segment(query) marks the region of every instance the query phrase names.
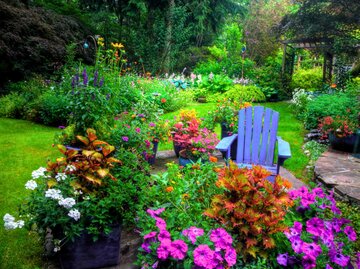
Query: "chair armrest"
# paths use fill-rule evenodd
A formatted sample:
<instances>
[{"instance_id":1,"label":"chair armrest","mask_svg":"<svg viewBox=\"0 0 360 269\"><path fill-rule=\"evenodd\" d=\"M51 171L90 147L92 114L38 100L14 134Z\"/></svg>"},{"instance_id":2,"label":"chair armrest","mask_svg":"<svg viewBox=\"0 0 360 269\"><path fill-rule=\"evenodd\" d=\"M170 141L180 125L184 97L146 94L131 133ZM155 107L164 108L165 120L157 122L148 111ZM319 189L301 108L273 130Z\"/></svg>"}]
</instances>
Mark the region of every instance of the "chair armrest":
<instances>
[{"instance_id":1,"label":"chair armrest","mask_svg":"<svg viewBox=\"0 0 360 269\"><path fill-rule=\"evenodd\" d=\"M220 150L221 152L225 152L229 150L230 150L231 144L236 140L237 136L237 134L232 134L234 135L223 138L216 146L216 149Z\"/></svg>"},{"instance_id":2,"label":"chair armrest","mask_svg":"<svg viewBox=\"0 0 360 269\"><path fill-rule=\"evenodd\" d=\"M285 160L291 157L291 152L289 143L278 136L277 138L278 142L278 157L279 159L283 159Z\"/></svg>"}]
</instances>

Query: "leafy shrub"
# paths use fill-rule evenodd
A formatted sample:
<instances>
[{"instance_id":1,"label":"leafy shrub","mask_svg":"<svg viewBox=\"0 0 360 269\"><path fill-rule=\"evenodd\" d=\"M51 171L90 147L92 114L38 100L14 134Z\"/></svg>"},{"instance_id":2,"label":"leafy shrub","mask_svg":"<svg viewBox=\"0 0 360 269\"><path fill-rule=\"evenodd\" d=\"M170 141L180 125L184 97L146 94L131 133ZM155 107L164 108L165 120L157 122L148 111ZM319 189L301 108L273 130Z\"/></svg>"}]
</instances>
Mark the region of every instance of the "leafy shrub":
<instances>
[{"instance_id":1,"label":"leafy shrub","mask_svg":"<svg viewBox=\"0 0 360 269\"><path fill-rule=\"evenodd\" d=\"M303 89L295 89L293 93L293 97L291 101L291 104L294 111L294 113L298 119L303 119L308 103L313 99L312 95L310 95Z\"/></svg>"},{"instance_id":2,"label":"leafy shrub","mask_svg":"<svg viewBox=\"0 0 360 269\"><path fill-rule=\"evenodd\" d=\"M315 68L311 69L300 69L296 71L293 75L291 85L291 89L300 88L311 91L320 90L322 87L323 82L322 81L322 72L321 68Z\"/></svg>"},{"instance_id":3,"label":"leafy shrub","mask_svg":"<svg viewBox=\"0 0 360 269\"><path fill-rule=\"evenodd\" d=\"M357 114L360 109L360 102L355 99L350 95L345 93L337 93L333 94L326 94L319 96L312 101L307 104L306 109L304 116L305 128L310 129L317 128L319 120L320 119L327 116L335 117L339 115L347 115L351 118L357 119Z\"/></svg>"},{"instance_id":4,"label":"leafy shrub","mask_svg":"<svg viewBox=\"0 0 360 269\"><path fill-rule=\"evenodd\" d=\"M277 232L285 231L288 227L282 222L287 212L288 207L293 204L285 189L290 188L291 184L280 176L276 177L274 184L266 179L271 173L259 166L255 166L251 169L243 168L238 168L237 164L231 162L229 167L222 168L219 172L218 180L216 184L219 188L225 188L224 193L213 197L211 207L204 213L211 218L213 218L230 230L237 240L237 252L242 253L246 259L249 254L255 258L259 253L263 253L267 250L275 247L275 242L272 235Z\"/></svg>"},{"instance_id":5,"label":"leafy shrub","mask_svg":"<svg viewBox=\"0 0 360 269\"><path fill-rule=\"evenodd\" d=\"M68 107L69 101L66 95L50 91L48 91L39 98L38 102L39 108L40 120L46 125L58 126L62 125L65 126L70 113L71 112Z\"/></svg>"},{"instance_id":6,"label":"leafy shrub","mask_svg":"<svg viewBox=\"0 0 360 269\"><path fill-rule=\"evenodd\" d=\"M350 220L352 225L357 233L359 235L360 235L360 221L359 206L350 204L345 202L337 202L337 205L339 209L340 209L342 213L342 217L343 217ZM355 242L355 251L359 252L360 250L360 237L358 237L356 241Z\"/></svg>"},{"instance_id":7,"label":"leafy shrub","mask_svg":"<svg viewBox=\"0 0 360 269\"><path fill-rule=\"evenodd\" d=\"M304 149L304 153L307 154L312 162L313 164L322 154L322 153L326 151L328 147L328 146L315 142L317 141L311 140L313 141L308 141L308 142L304 144L303 149Z\"/></svg>"},{"instance_id":8,"label":"leafy shrub","mask_svg":"<svg viewBox=\"0 0 360 269\"><path fill-rule=\"evenodd\" d=\"M261 87L261 90L265 96L267 101L277 101L278 99L279 91L277 89L270 87Z\"/></svg>"},{"instance_id":9,"label":"leafy shrub","mask_svg":"<svg viewBox=\"0 0 360 269\"><path fill-rule=\"evenodd\" d=\"M224 97L235 101L252 102L262 102L266 100L266 98L261 89L255 86L251 85L247 86L239 85L235 85L224 94Z\"/></svg>"},{"instance_id":10,"label":"leafy shrub","mask_svg":"<svg viewBox=\"0 0 360 269\"><path fill-rule=\"evenodd\" d=\"M18 118L22 118L24 114L24 106L25 106L27 102L26 98L22 95L16 92L13 92L5 96L0 99L0 117Z\"/></svg>"},{"instance_id":11,"label":"leafy shrub","mask_svg":"<svg viewBox=\"0 0 360 269\"><path fill-rule=\"evenodd\" d=\"M204 76L200 85L199 84L199 88L205 89L207 93L221 93L226 92L233 83L232 81L228 76L224 75L213 75L211 72L209 76Z\"/></svg>"}]
</instances>

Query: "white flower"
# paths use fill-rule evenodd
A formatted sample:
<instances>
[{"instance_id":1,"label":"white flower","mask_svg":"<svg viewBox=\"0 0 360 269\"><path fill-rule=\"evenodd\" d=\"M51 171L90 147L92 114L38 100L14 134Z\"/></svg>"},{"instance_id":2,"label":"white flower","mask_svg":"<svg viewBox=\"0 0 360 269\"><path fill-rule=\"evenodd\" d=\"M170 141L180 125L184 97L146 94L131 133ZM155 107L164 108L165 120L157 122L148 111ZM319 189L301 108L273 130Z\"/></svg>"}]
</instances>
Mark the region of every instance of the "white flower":
<instances>
[{"instance_id":1,"label":"white flower","mask_svg":"<svg viewBox=\"0 0 360 269\"><path fill-rule=\"evenodd\" d=\"M73 209L69 211L68 216L69 216L75 220L75 221L79 220L81 215L79 211L77 209Z\"/></svg>"},{"instance_id":2,"label":"white flower","mask_svg":"<svg viewBox=\"0 0 360 269\"><path fill-rule=\"evenodd\" d=\"M76 201L72 198L67 198L59 200L58 204L61 206L63 206L67 209L69 209L73 207L76 203Z\"/></svg>"},{"instance_id":3,"label":"white flower","mask_svg":"<svg viewBox=\"0 0 360 269\"><path fill-rule=\"evenodd\" d=\"M7 213L8 214L5 214L3 218L4 222L14 222L15 220L15 218L11 215Z\"/></svg>"},{"instance_id":4,"label":"white flower","mask_svg":"<svg viewBox=\"0 0 360 269\"><path fill-rule=\"evenodd\" d=\"M45 172L47 171L46 168L42 167L41 167L38 169L33 171L32 173L32 177L33 179L37 179L41 177L45 176Z\"/></svg>"},{"instance_id":5,"label":"white flower","mask_svg":"<svg viewBox=\"0 0 360 269\"><path fill-rule=\"evenodd\" d=\"M83 194L84 193L80 190L74 190L74 195L78 196L79 195Z\"/></svg>"},{"instance_id":6,"label":"white flower","mask_svg":"<svg viewBox=\"0 0 360 269\"><path fill-rule=\"evenodd\" d=\"M68 165L65 169L66 172L72 172L76 171L76 167L73 165Z\"/></svg>"},{"instance_id":7,"label":"white flower","mask_svg":"<svg viewBox=\"0 0 360 269\"><path fill-rule=\"evenodd\" d=\"M57 173L55 177L55 178L58 182L66 179L67 177L68 176L64 173Z\"/></svg>"},{"instance_id":8,"label":"white flower","mask_svg":"<svg viewBox=\"0 0 360 269\"><path fill-rule=\"evenodd\" d=\"M11 215L6 213L3 219L5 223L4 224L5 229L10 230L18 228L22 228L24 225L24 221L22 220L18 220L20 221L15 222L15 218Z\"/></svg>"},{"instance_id":9,"label":"white flower","mask_svg":"<svg viewBox=\"0 0 360 269\"><path fill-rule=\"evenodd\" d=\"M31 190L35 190L33 189L37 188L37 184L34 180L30 180L25 184L25 188Z\"/></svg>"},{"instance_id":10,"label":"white flower","mask_svg":"<svg viewBox=\"0 0 360 269\"><path fill-rule=\"evenodd\" d=\"M53 251L56 252L60 251L61 248L59 247L55 247Z\"/></svg>"},{"instance_id":11,"label":"white flower","mask_svg":"<svg viewBox=\"0 0 360 269\"><path fill-rule=\"evenodd\" d=\"M63 195L62 197L61 192L60 190L52 189L48 189L45 193L45 197L50 198L55 200L59 200L63 199Z\"/></svg>"}]
</instances>

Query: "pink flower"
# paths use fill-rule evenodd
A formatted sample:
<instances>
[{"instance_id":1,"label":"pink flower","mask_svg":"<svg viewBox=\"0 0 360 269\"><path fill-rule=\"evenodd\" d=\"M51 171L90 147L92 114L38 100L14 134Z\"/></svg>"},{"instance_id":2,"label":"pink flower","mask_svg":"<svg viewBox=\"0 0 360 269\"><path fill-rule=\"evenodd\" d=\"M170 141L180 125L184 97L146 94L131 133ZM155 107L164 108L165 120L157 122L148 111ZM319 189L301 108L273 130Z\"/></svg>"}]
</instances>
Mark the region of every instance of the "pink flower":
<instances>
[{"instance_id":1,"label":"pink flower","mask_svg":"<svg viewBox=\"0 0 360 269\"><path fill-rule=\"evenodd\" d=\"M162 218L156 217L155 216L156 221L156 225L160 231L165 230L166 230L166 223Z\"/></svg>"},{"instance_id":2,"label":"pink flower","mask_svg":"<svg viewBox=\"0 0 360 269\"><path fill-rule=\"evenodd\" d=\"M314 257L308 255L304 255L306 256L303 256L302 260L302 264L304 269L311 269L316 267L316 261Z\"/></svg>"},{"instance_id":3,"label":"pink flower","mask_svg":"<svg viewBox=\"0 0 360 269\"><path fill-rule=\"evenodd\" d=\"M311 256L315 258L320 255L322 251L320 246L315 243L309 243L303 242L302 250L305 255L307 255Z\"/></svg>"},{"instance_id":4,"label":"pink flower","mask_svg":"<svg viewBox=\"0 0 360 269\"><path fill-rule=\"evenodd\" d=\"M165 240L169 240L170 238L170 234L167 230L163 229L160 229L160 231L158 235L158 240L161 242Z\"/></svg>"},{"instance_id":5,"label":"pink flower","mask_svg":"<svg viewBox=\"0 0 360 269\"><path fill-rule=\"evenodd\" d=\"M198 228L194 226L191 227L187 229L182 232L185 237L186 235L193 244L196 242L196 238L199 236L202 236L204 234L204 230L200 228Z\"/></svg>"},{"instance_id":6,"label":"pink flower","mask_svg":"<svg viewBox=\"0 0 360 269\"><path fill-rule=\"evenodd\" d=\"M128 142L129 138L127 136L123 136L122 139L124 142Z\"/></svg>"},{"instance_id":7,"label":"pink flower","mask_svg":"<svg viewBox=\"0 0 360 269\"><path fill-rule=\"evenodd\" d=\"M187 245L184 241L180 240L176 240L171 243L172 248L170 252L171 256L175 259L182 260L184 259L188 250L188 246Z\"/></svg>"},{"instance_id":8,"label":"pink flower","mask_svg":"<svg viewBox=\"0 0 360 269\"><path fill-rule=\"evenodd\" d=\"M162 260L166 260L169 256L171 251L172 251L171 240L163 240L160 244L157 250L157 254L158 258Z\"/></svg>"},{"instance_id":9,"label":"pink flower","mask_svg":"<svg viewBox=\"0 0 360 269\"><path fill-rule=\"evenodd\" d=\"M215 243L214 244L216 248L225 249L232 245L232 238L226 231L226 230L222 228L218 228L218 229L213 230L210 235L210 240Z\"/></svg>"},{"instance_id":10,"label":"pink flower","mask_svg":"<svg viewBox=\"0 0 360 269\"><path fill-rule=\"evenodd\" d=\"M346 256L339 252L334 251L336 250L330 250L329 253L330 261L339 265L343 267L347 266L350 260L350 257L348 256Z\"/></svg>"},{"instance_id":11,"label":"pink flower","mask_svg":"<svg viewBox=\"0 0 360 269\"><path fill-rule=\"evenodd\" d=\"M324 231L325 229L324 222L322 219L315 217L306 222L307 228L306 226L306 231L316 236L320 236Z\"/></svg>"},{"instance_id":12,"label":"pink flower","mask_svg":"<svg viewBox=\"0 0 360 269\"><path fill-rule=\"evenodd\" d=\"M228 264L228 266L232 266L236 264L236 260L237 256L236 252L234 248L230 248L230 247L226 249L225 254L225 259Z\"/></svg>"},{"instance_id":13,"label":"pink flower","mask_svg":"<svg viewBox=\"0 0 360 269\"><path fill-rule=\"evenodd\" d=\"M200 245L193 251L194 261L195 265L211 269L213 268L213 265L209 262L211 262L214 256L214 251L210 249L208 245Z\"/></svg>"},{"instance_id":14,"label":"pink flower","mask_svg":"<svg viewBox=\"0 0 360 269\"><path fill-rule=\"evenodd\" d=\"M144 236L144 241L142 245L141 246L143 250L144 248L145 252L149 253L151 252L150 247L151 243L156 241L156 232L151 232L145 235Z\"/></svg>"},{"instance_id":15,"label":"pink flower","mask_svg":"<svg viewBox=\"0 0 360 269\"><path fill-rule=\"evenodd\" d=\"M290 243L291 241L292 248L294 251L294 252L299 254L303 252L302 251L303 242L300 237L301 236L295 236L291 238L290 239Z\"/></svg>"},{"instance_id":16,"label":"pink flower","mask_svg":"<svg viewBox=\"0 0 360 269\"><path fill-rule=\"evenodd\" d=\"M148 208L146 212L153 218L155 218L160 215L164 210L165 212L165 208L160 208L156 210L149 209Z\"/></svg>"},{"instance_id":17,"label":"pink flower","mask_svg":"<svg viewBox=\"0 0 360 269\"><path fill-rule=\"evenodd\" d=\"M314 188L312 191L313 194L317 197L321 198L325 198L325 195L322 189L320 188Z\"/></svg>"},{"instance_id":18,"label":"pink flower","mask_svg":"<svg viewBox=\"0 0 360 269\"><path fill-rule=\"evenodd\" d=\"M140 133L141 131L141 130L138 126L136 129L135 127L135 132Z\"/></svg>"},{"instance_id":19,"label":"pink flower","mask_svg":"<svg viewBox=\"0 0 360 269\"><path fill-rule=\"evenodd\" d=\"M344 230L344 233L349 237L347 238L351 241L356 241L357 236L356 235L355 231L354 231L353 227L349 226L346 226Z\"/></svg>"},{"instance_id":20,"label":"pink flower","mask_svg":"<svg viewBox=\"0 0 360 269\"><path fill-rule=\"evenodd\" d=\"M157 125L155 123L151 122L149 123L149 127L155 127Z\"/></svg>"}]
</instances>

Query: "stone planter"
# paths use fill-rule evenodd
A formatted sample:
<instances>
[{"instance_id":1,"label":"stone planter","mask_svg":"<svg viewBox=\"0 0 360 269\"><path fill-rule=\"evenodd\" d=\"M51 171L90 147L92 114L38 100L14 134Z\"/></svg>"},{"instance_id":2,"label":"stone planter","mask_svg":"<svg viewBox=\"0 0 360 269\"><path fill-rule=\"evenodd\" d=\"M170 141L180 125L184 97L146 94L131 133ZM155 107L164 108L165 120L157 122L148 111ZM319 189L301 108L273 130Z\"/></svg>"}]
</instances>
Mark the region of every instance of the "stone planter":
<instances>
[{"instance_id":1,"label":"stone planter","mask_svg":"<svg viewBox=\"0 0 360 269\"><path fill-rule=\"evenodd\" d=\"M60 263L62 269L92 269L112 266L120 264L120 244L121 226L116 224L111 232L107 235L104 234L100 235L97 241L93 242L93 236L86 233L82 234L80 237L76 238L74 242L68 242L61 248L60 255Z\"/></svg>"},{"instance_id":2,"label":"stone planter","mask_svg":"<svg viewBox=\"0 0 360 269\"><path fill-rule=\"evenodd\" d=\"M357 136L356 134L353 134L349 136L338 138L334 133L330 133L329 136L329 140L330 144L333 149L348 152L354 152L354 147L356 142Z\"/></svg>"},{"instance_id":3,"label":"stone planter","mask_svg":"<svg viewBox=\"0 0 360 269\"><path fill-rule=\"evenodd\" d=\"M147 159L149 160L147 160L150 165L151 165L155 164L156 156L158 149L158 144L159 144L158 140L153 140L152 143L153 147L152 148L152 152L153 152L152 156Z\"/></svg>"}]
</instances>

